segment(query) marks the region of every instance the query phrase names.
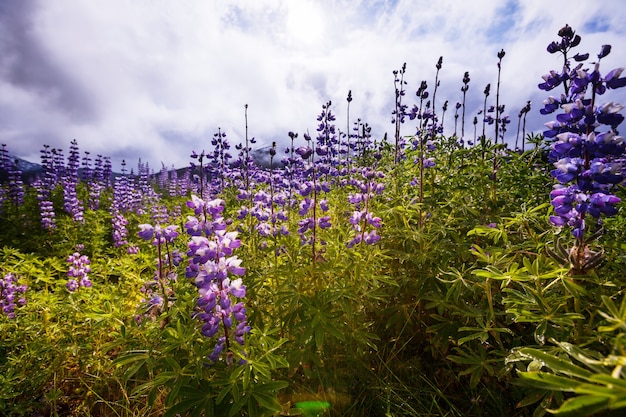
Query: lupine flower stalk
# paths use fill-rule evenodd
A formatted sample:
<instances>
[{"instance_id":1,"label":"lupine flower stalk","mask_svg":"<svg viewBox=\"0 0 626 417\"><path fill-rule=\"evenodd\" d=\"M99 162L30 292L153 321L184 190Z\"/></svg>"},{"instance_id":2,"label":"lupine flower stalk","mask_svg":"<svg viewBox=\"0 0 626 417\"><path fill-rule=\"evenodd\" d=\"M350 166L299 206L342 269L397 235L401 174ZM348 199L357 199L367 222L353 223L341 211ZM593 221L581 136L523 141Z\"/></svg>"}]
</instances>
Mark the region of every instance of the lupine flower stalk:
<instances>
[{"instance_id":1,"label":"lupine flower stalk","mask_svg":"<svg viewBox=\"0 0 626 417\"><path fill-rule=\"evenodd\" d=\"M468 145L472 146L475 142L476 144L477 136L477 130L478 118L475 116L473 120L474 130L473 141L468 141Z\"/></svg>"},{"instance_id":2,"label":"lupine flower stalk","mask_svg":"<svg viewBox=\"0 0 626 417\"><path fill-rule=\"evenodd\" d=\"M24 185L22 179L22 173L18 167L18 161L11 159L5 144L4 143L0 149L0 175L5 176L8 181L8 186L0 186L0 209L2 209L5 201L10 201L15 209L18 211L23 202L24 192Z\"/></svg>"},{"instance_id":3,"label":"lupine flower stalk","mask_svg":"<svg viewBox=\"0 0 626 417\"><path fill-rule=\"evenodd\" d=\"M107 186L111 185L112 175L112 165L110 157L106 156L104 158L103 167L103 171L104 185Z\"/></svg>"},{"instance_id":4,"label":"lupine flower stalk","mask_svg":"<svg viewBox=\"0 0 626 417\"><path fill-rule=\"evenodd\" d=\"M226 232L227 225L222 215L225 202L220 199L205 201L192 194L192 199L186 204L194 210L194 216L189 216L185 227L191 238L188 244L189 263L186 273L186 277L193 280L198 289L199 297L197 303L195 316L202 324L201 332L203 336L211 338L217 335L217 340L209 359L215 363L225 351L227 364L233 364L232 340L243 347L245 334L249 332L250 328L247 323L245 306L241 299L245 298L246 288L241 278L245 273L245 268L241 267L241 260L232 253L242 244L237 238L237 232Z\"/></svg>"},{"instance_id":5,"label":"lupine flower stalk","mask_svg":"<svg viewBox=\"0 0 626 417\"><path fill-rule=\"evenodd\" d=\"M401 124L404 123L406 113L407 105L402 104L402 98L405 94L405 89L406 81L404 81L404 75L406 71L406 63L404 63L401 69L393 71L394 78L395 98L395 108L392 113L393 117L392 121L395 125L395 136L394 159L394 164L396 164L400 161L401 155L401 149L403 146L401 139Z\"/></svg>"},{"instance_id":6,"label":"lupine flower stalk","mask_svg":"<svg viewBox=\"0 0 626 417\"><path fill-rule=\"evenodd\" d=\"M103 156L98 154L94 161L94 166L91 177L91 180L89 184L89 200L88 207L92 210L98 210L100 206L100 199L101 193L105 188L104 165Z\"/></svg>"},{"instance_id":7,"label":"lupine flower stalk","mask_svg":"<svg viewBox=\"0 0 626 417\"><path fill-rule=\"evenodd\" d=\"M463 139L464 135L465 118L466 98L466 94L469 88L470 77L469 76L469 72L465 71L462 81L463 82L463 86L461 87L461 91L463 95L462 104L462 111L461 132L461 136Z\"/></svg>"},{"instance_id":8,"label":"lupine flower stalk","mask_svg":"<svg viewBox=\"0 0 626 417\"><path fill-rule=\"evenodd\" d=\"M204 150L199 154L192 150L191 159L198 160L199 166L199 174L193 176L198 178L199 185L196 191L200 196L200 198L203 198L205 189L204 182L204 162L205 154ZM197 165L192 161L189 166L190 171L194 171Z\"/></svg>"},{"instance_id":9,"label":"lupine flower stalk","mask_svg":"<svg viewBox=\"0 0 626 417\"><path fill-rule=\"evenodd\" d=\"M66 260L70 265L67 275L70 278L67 283L66 286L69 292L76 292L80 287L88 288L92 286L91 282L88 275L91 271L89 258L85 255L80 255L80 250L82 250L82 245L77 245L77 251L70 255Z\"/></svg>"},{"instance_id":10,"label":"lupine flower stalk","mask_svg":"<svg viewBox=\"0 0 626 417\"><path fill-rule=\"evenodd\" d=\"M306 147L298 148L297 153L304 159L312 158L305 170L311 180L304 181L299 190L299 194L304 198L300 204L299 214L304 218L298 222L299 227L298 232L301 238L302 244L311 244L312 256L312 264L321 258L316 248L318 227L323 230L331 227L330 216L325 215L319 216L318 207L324 214L328 209L327 205L323 204L324 199L320 200L319 192L330 192L330 183L318 177L318 169L327 176L331 168L329 153L333 139L335 135L334 116L331 111L331 100L322 106L322 111L317 119L319 124L317 129L318 133L315 148ZM306 134L305 139L311 143L310 136ZM307 233L310 229L312 235L307 239ZM320 162L316 161L315 155L320 156ZM305 217L309 212L313 213L311 217Z\"/></svg>"},{"instance_id":11,"label":"lupine flower stalk","mask_svg":"<svg viewBox=\"0 0 626 417\"><path fill-rule=\"evenodd\" d=\"M212 190L214 194L225 189L226 183L226 179L230 170L229 161L232 157L229 151L230 145L226 137L226 133L222 132L220 128L218 128L218 132L214 134L213 138L211 142L214 148L212 156L211 171L211 177L213 186Z\"/></svg>"},{"instance_id":12,"label":"lupine flower stalk","mask_svg":"<svg viewBox=\"0 0 626 417\"><path fill-rule=\"evenodd\" d=\"M437 120L436 109L436 95L438 88L440 84L439 77L439 73L442 67L443 60L443 56L440 56L436 65L435 84L433 90L432 104L433 114L433 120ZM431 136L434 138L437 125L436 123L433 123L432 128L432 132Z\"/></svg>"},{"instance_id":13,"label":"lupine flower stalk","mask_svg":"<svg viewBox=\"0 0 626 417\"><path fill-rule=\"evenodd\" d=\"M0 148L0 178L8 174L10 160L8 152L6 148L6 144L2 144ZM7 199L8 191L6 186L0 185L0 213L2 213L4 209Z\"/></svg>"},{"instance_id":14,"label":"lupine flower stalk","mask_svg":"<svg viewBox=\"0 0 626 417\"><path fill-rule=\"evenodd\" d=\"M17 276L8 272L3 278L0 278L0 312L13 320L16 316L15 309L26 304L25 294L27 290L27 286L24 284L19 284Z\"/></svg>"},{"instance_id":15,"label":"lupine flower stalk","mask_svg":"<svg viewBox=\"0 0 626 417\"><path fill-rule=\"evenodd\" d=\"M153 314L158 314L163 312L167 312L171 304L171 300L173 293L167 284L169 280L177 280L177 275L174 269L180 262L181 258L178 252L171 250L170 246L178 236L178 226L174 225L163 227L159 224L155 226L148 224L139 224L139 229L138 236L144 240L151 241L157 248L157 267L155 277L152 283L156 284L160 290L160 295L153 295L151 289L150 285L146 286L146 292L151 296L147 302L149 311ZM167 265L163 264L167 261Z\"/></svg>"},{"instance_id":16,"label":"lupine flower stalk","mask_svg":"<svg viewBox=\"0 0 626 417\"><path fill-rule=\"evenodd\" d=\"M5 162L4 167L8 175L8 199L17 211L22 204L24 196L24 185L22 179L22 173L20 169L19 171L17 160L10 160Z\"/></svg>"},{"instance_id":17,"label":"lupine flower stalk","mask_svg":"<svg viewBox=\"0 0 626 417\"><path fill-rule=\"evenodd\" d=\"M455 109L454 120L455 118L454 127L454 135L456 138L457 134L457 130L459 114L458 113L459 109L462 107L462 103L458 102L457 101L455 105Z\"/></svg>"},{"instance_id":18,"label":"lupine flower stalk","mask_svg":"<svg viewBox=\"0 0 626 417\"><path fill-rule=\"evenodd\" d=\"M364 167L362 170L363 181L354 180L353 183L357 188L358 192L352 193L348 196L349 203L353 205L355 209L350 217L349 221L355 233L353 238L347 243L347 247L351 248L362 243L373 245L381 239L376 230L382 226L382 220L371 213L371 201L376 195L380 195L384 189L383 184L376 183L376 179L384 177L384 174L368 167Z\"/></svg>"},{"instance_id":19,"label":"lupine flower stalk","mask_svg":"<svg viewBox=\"0 0 626 417\"><path fill-rule=\"evenodd\" d=\"M487 105L487 101L490 94L491 85L492 84L488 83L485 88L483 94L484 94L483 113L482 134L483 140L485 139L485 135L486 135L485 131L486 121Z\"/></svg>"},{"instance_id":20,"label":"lupine flower stalk","mask_svg":"<svg viewBox=\"0 0 626 417\"><path fill-rule=\"evenodd\" d=\"M58 178L57 172L54 166L54 153L48 145L44 145L41 151L41 162L44 174L42 178L38 178L33 184L37 192L37 200L40 208L41 224L44 230L53 231L56 227L56 217L54 207L51 198L52 190L56 189Z\"/></svg>"},{"instance_id":21,"label":"lupine flower stalk","mask_svg":"<svg viewBox=\"0 0 626 417\"><path fill-rule=\"evenodd\" d=\"M495 118L493 119L495 126L495 130L494 143L497 144L500 133L499 128L502 127L502 142L504 145L504 133L506 129L506 126L510 121L508 117L500 119L504 109L504 105L500 105L500 95L501 73L501 66L502 60L505 55L505 51L502 49L497 55L498 59L497 68L498 68L498 72L496 88L496 93ZM493 156L493 160L491 177L492 183L492 197L495 197L496 193L497 181L498 157L498 147L494 147Z\"/></svg>"},{"instance_id":22,"label":"lupine flower stalk","mask_svg":"<svg viewBox=\"0 0 626 417\"><path fill-rule=\"evenodd\" d=\"M298 133L293 132L289 131L288 135L290 139L290 146L286 149L285 153L289 156L282 159L283 166L285 167L284 171L287 175L288 179L288 191L289 189L288 202L290 206L292 203L294 186L296 185L294 182L294 174L297 172L296 169L299 165L300 161L294 157L295 149L294 141L298 137Z\"/></svg>"},{"instance_id":23,"label":"lupine flower stalk","mask_svg":"<svg viewBox=\"0 0 626 417\"><path fill-rule=\"evenodd\" d=\"M80 161L80 155L77 141L72 139L71 143L67 166L65 170L65 174L62 179L63 183L64 209L66 213L70 214L75 222L80 223L84 223L83 208L83 203L78 199L77 192L77 186L79 181L78 172Z\"/></svg>"},{"instance_id":24,"label":"lupine flower stalk","mask_svg":"<svg viewBox=\"0 0 626 417\"><path fill-rule=\"evenodd\" d=\"M123 159L122 164L122 175L115 179L114 194L113 202L110 208L112 218L111 222L112 226L113 242L115 247L120 247L127 244L128 231L126 227L128 223L124 214L130 209L132 200L132 188L129 183L129 179L126 173L125 162Z\"/></svg>"},{"instance_id":25,"label":"lupine flower stalk","mask_svg":"<svg viewBox=\"0 0 626 417\"><path fill-rule=\"evenodd\" d=\"M81 161L82 177L82 179L86 181L86 182L90 182L93 178L92 159L90 156L90 152L88 151L84 151L84 155Z\"/></svg>"},{"instance_id":26,"label":"lupine flower stalk","mask_svg":"<svg viewBox=\"0 0 626 417\"><path fill-rule=\"evenodd\" d=\"M346 133L347 147L346 145L347 150L347 154L346 158L347 162L347 166L350 167L350 149L351 145L350 140L350 105L353 99L352 98L352 93L350 89L346 98L347 102L347 108L346 112L347 128Z\"/></svg>"},{"instance_id":27,"label":"lupine flower stalk","mask_svg":"<svg viewBox=\"0 0 626 417\"><path fill-rule=\"evenodd\" d=\"M518 143L520 131L520 123L523 118L522 137L522 146L521 151L524 152L525 144L526 117L531 108L531 101L529 100L525 106L521 109L518 115L518 123L516 139L515 144L515 150L518 150Z\"/></svg>"},{"instance_id":28,"label":"lupine flower stalk","mask_svg":"<svg viewBox=\"0 0 626 417\"><path fill-rule=\"evenodd\" d=\"M52 167L57 179L58 180L63 178L66 174L65 164L64 159L63 150L59 148L55 149L54 148L50 151L52 152Z\"/></svg>"},{"instance_id":29,"label":"lupine flower stalk","mask_svg":"<svg viewBox=\"0 0 626 417\"><path fill-rule=\"evenodd\" d=\"M603 77L600 73L600 62L610 51L610 45L603 45L592 69L582 69L582 63L590 54L576 54L573 58L579 64L571 71L567 53L580 43L580 37L567 25L559 31L560 42L553 42L547 47L550 53L560 52L564 58L564 69L560 75L553 71L543 77L544 83L538 85L541 90L549 91L562 84L565 92L558 101L551 96L545 102L541 114L549 114L560 108L565 112L556 115L556 121L545 124L549 130L543 133L545 138L555 138L549 156L555 167L551 174L557 182L550 194L555 213L549 218L555 226L571 228L576 242L571 250L560 249L561 253L553 255L562 261L570 263L572 275L584 274L587 270L599 265L602 260L602 254L591 251L588 247L588 242L599 235L596 231L602 226L602 218L617 214L616 205L622 201L612 191L624 180L623 163L626 147L623 137L618 135L616 128L625 119L620 113L624 106L613 101L599 106L596 100L608 90L623 87L626 83L626 78L620 78L623 68L614 69ZM607 131L601 131L601 126L607 126Z\"/></svg>"},{"instance_id":30,"label":"lupine flower stalk","mask_svg":"<svg viewBox=\"0 0 626 417\"><path fill-rule=\"evenodd\" d=\"M448 107L448 100L446 100L443 105L442 108L441 124L440 125L442 128L443 131L443 128L445 120L445 115L447 111Z\"/></svg>"},{"instance_id":31,"label":"lupine flower stalk","mask_svg":"<svg viewBox=\"0 0 626 417\"><path fill-rule=\"evenodd\" d=\"M502 60L505 55L505 51L502 49L497 55L499 61L497 62L498 74L497 81L496 90L495 123L495 134L494 139L496 144L497 144L499 133L499 127L501 112L500 104L499 102L500 96L501 72L501 68Z\"/></svg>"},{"instance_id":32,"label":"lupine flower stalk","mask_svg":"<svg viewBox=\"0 0 626 417\"><path fill-rule=\"evenodd\" d=\"M424 177L424 170L435 165L433 158L426 158L426 150L435 150L434 142L437 125L437 121L435 115L430 110L429 101L423 107L423 102L428 96L427 85L427 81L422 81L416 95L419 99L419 106L415 105L409 116L411 120L416 118L420 121L413 142L413 151L418 150L418 156L414 159L414 163L418 166L419 176L419 224L422 225L422 207L424 191L423 185ZM436 67L440 68L440 62ZM428 125L429 121L431 124L430 128Z\"/></svg>"}]
</instances>

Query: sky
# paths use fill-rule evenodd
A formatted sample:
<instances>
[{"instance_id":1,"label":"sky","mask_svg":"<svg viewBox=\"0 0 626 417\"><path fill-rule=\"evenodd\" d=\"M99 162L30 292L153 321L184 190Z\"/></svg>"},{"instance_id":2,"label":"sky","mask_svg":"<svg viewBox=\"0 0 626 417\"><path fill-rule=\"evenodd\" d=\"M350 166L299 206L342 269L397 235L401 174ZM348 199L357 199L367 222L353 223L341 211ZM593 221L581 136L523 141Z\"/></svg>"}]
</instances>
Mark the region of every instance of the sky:
<instances>
[{"instance_id":1,"label":"sky","mask_svg":"<svg viewBox=\"0 0 626 417\"><path fill-rule=\"evenodd\" d=\"M467 93L465 137L473 137L472 119L483 107L485 85L492 84L488 104L495 104L498 52L504 48L506 54L502 61L500 98L512 120L506 141L515 141L518 111L530 100L532 108L527 118L527 130L539 132L551 118L538 113L548 94L536 88L543 74L562 67L562 57L548 54L546 48L566 22L583 38L578 51L596 56L602 44L612 44L612 53L602 60L601 73L626 64L626 0L574 0L551 3L545 0L239 0L0 0L0 141L14 154L37 163L43 145L64 149L66 156L72 139L76 139L81 150L110 157L118 170L122 159L135 168L139 159L154 169L188 166L191 152L211 151L210 138L220 130L233 145L246 137L245 108L247 103L248 136L262 146L276 141L282 148L289 143L288 132L315 134L316 118L325 102L331 101L338 128L345 132L358 117L370 125L374 139L393 134L394 72L406 64L406 95L403 103L413 106L421 80L427 81L432 96L438 57L443 57L435 106L438 110L447 99L446 134L453 134L453 104L462 100L462 77L467 70L471 79ZM626 103L626 94L619 90L607 93L601 100ZM414 134L416 123L408 120L402 127L402 134ZM353 97L348 114L346 96L350 89Z\"/></svg>"}]
</instances>

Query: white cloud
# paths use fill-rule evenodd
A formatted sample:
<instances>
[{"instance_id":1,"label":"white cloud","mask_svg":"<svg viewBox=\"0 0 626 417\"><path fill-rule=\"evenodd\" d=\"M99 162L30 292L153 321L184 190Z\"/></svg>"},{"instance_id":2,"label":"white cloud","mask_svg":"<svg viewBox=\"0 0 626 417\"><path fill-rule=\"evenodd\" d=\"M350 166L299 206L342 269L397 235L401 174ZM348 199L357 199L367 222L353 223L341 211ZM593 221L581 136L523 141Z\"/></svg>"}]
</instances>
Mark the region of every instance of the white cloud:
<instances>
[{"instance_id":1,"label":"white cloud","mask_svg":"<svg viewBox=\"0 0 626 417\"><path fill-rule=\"evenodd\" d=\"M497 51L504 49L501 98L515 122L518 110L530 99L534 101L528 127L538 130L548 119L537 113L546 94L536 88L542 74L561 65L558 57L549 55L544 48L566 22L584 38L580 48L595 54L603 43L613 44L613 53L603 60L604 71L626 64L626 52L620 44L626 30L626 4L608 0L558 7L540 0L459 2L455 0L428 1L272 0L207 2L200 0L177 2L169 0L129 0L48 2L31 0L16 6L0 6L6 17L0 24L0 82L0 142L7 144L11 152L37 160L42 144L68 149L70 140L76 138L83 150L112 156L117 165L125 157L131 167L139 157L157 170L161 164L185 166L191 151L210 148L209 139L220 127L234 143L244 137L244 104L249 104L249 132L262 143L287 139L287 131L315 132L315 118L324 102L332 99L339 129L346 130L345 101L348 90L352 90L351 118L360 117L371 125L377 138L393 130L390 122L394 96L392 71L407 63L407 103L412 105L419 82L427 79L432 93L437 58L444 56L436 106L449 99L451 109L460 98L463 73L468 70L471 76L466 125L482 106L484 85L492 83L492 101L495 93ZM626 102L626 94L616 91L617 101ZM454 110L449 110L446 119L451 124ZM409 122L402 132L413 132Z\"/></svg>"}]
</instances>

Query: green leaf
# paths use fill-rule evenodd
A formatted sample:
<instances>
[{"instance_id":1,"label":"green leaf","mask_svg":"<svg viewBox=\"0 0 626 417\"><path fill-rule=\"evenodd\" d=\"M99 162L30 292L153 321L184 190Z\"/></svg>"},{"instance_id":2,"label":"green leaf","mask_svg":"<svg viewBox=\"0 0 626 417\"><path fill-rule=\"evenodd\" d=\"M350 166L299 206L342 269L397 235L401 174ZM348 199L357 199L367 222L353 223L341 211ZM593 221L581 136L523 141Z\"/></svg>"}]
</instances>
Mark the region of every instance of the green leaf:
<instances>
[{"instance_id":1,"label":"green leaf","mask_svg":"<svg viewBox=\"0 0 626 417\"><path fill-rule=\"evenodd\" d=\"M287 388L289 385L289 383L285 381L271 381L265 383L259 384L255 386L255 391L260 391L273 392L281 390Z\"/></svg>"},{"instance_id":2,"label":"green leaf","mask_svg":"<svg viewBox=\"0 0 626 417\"><path fill-rule=\"evenodd\" d=\"M229 417L232 417L239 414L241 409L248 400L248 398L241 396L242 397L237 397L236 401L231 405L229 412Z\"/></svg>"},{"instance_id":3,"label":"green leaf","mask_svg":"<svg viewBox=\"0 0 626 417\"><path fill-rule=\"evenodd\" d=\"M585 394L604 397L609 398L613 398L618 397L619 391L612 386L607 386L592 384L582 384L576 388L575 392L579 394ZM622 390L622 395L626 394Z\"/></svg>"},{"instance_id":4,"label":"green leaf","mask_svg":"<svg viewBox=\"0 0 626 417\"><path fill-rule=\"evenodd\" d=\"M600 355L596 352L591 351L591 352L586 351L573 344L566 342L556 342L559 347L574 359L584 364L595 372L601 375L594 375L590 377L590 381L597 377L608 376L609 372L605 366L601 365L599 359ZM596 358L591 357L592 355Z\"/></svg>"},{"instance_id":5,"label":"green leaf","mask_svg":"<svg viewBox=\"0 0 626 417\"><path fill-rule=\"evenodd\" d=\"M556 391L561 391L574 392L576 388L580 385L579 381L565 377L559 376L544 372L519 372L519 376L526 381L525 385L529 385L538 388Z\"/></svg>"},{"instance_id":6,"label":"green leaf","mask_svg":"<svg viewBox=\"0 0 626 417\"><path fill-rule=\"evenodd\" d=\"M282 408L276 397L270 394L255 391L252 394L253 397L262 407L275 413L280 412Z\"/></svg>"},{"instance_id":7,"label":"green leaf","mask_svg":"<svg viewBox=\"0 0 626 417\"><path fill-rule=\"evenodd\" d=\"M583 287L577 284L568 278L566 278L561 280L562 283L569 293L576 297L587 295L587 290Z\"/></svg>"},{"instance_id":8,"label":"green leaf","mask_svg":"<svg viewBox=\"0 0 626 417\"><path fill-rule=\"evenodd\" d=\"M535 403L541 400L546 395L545 391L535 390L533 390L528 394L521 400L520 400L516 406L518 408L522 408Z\"/></svg>"},{"instance_id":9,"label":"green leaf","mask_svg":"<svg viewBox=\"0 0 626 417\"><path fill-rule=\"evenodd\" d=\"M596 374L589 378L589 382L595 382L602 383L608 386L616 386L625 391L626 393L626 380L620 378L616 378L608 374Z\"/></svg>"},{"instance_id":10,"label":"green leaf","mask_svg":"<svg viewBox=\"0 0 626 417\"><path fill-rule=\"evenodd\" d=\"M585 395L568 399L556 410L547 410L555 415L565 417L578 417L589 416L607 409L609 404L609 398L591 395Z\"/></svg>"},{"instance_id":11,"label":"green leaf","mask_svg":"<svg viewBox=\"0 0 626 417\"><path fill-rule=\"evenodd\" d=\"M455 355L449 355L448 354L447 359L452 361L458 364L471 365L476 364L476 360L472 358L463 357Z\"/></svg>"},{"instance_id":12,"label":"green leaf","mask_svg":"<svg viewBox=\"0 0 626 417\"><path fill-rule=\"evenodd\" d=\"M230 393L233 386L233 385L228 384L220 391L216 399L216 403L219 404L221 403L226 396L226 395Z\"/></svg>"},{"instance_id":13,"label":"green leaf","mask_svg":"<svg viewBox=\"0 0 626 417\"><path fill-rule=\"evenodd\" d=\"M166 356L165 359L170 368L177 372L180 372L181 368L180 364L171 356Z\"/></svg>"},{"instance_id":14,"label":"green leaf","mask_svg":"<svg viewBox=\"0 0 626 417\"><path fill-rule=\"evenodd\" d=\"M113 360L113 365L118 366L122 366L136 361L149 359L150 355L148 351L135 351L131 352L128 352L128 354L119 357Z\"/></svg>"},{"instance_id":15,"label":"green leaf","mask_svg":"<svg viewBox=\"0 0 626 417\"><path fill-rule=\"evenodd\" d=\"M592 374L591 372L568 361L561 359L537 349L531 348L522 348L517 351L522 355L532 359L537 360L543 363L547 367L551 369L552 371L584 379L589 378Z\"/></svg>"},{"instance_id":16,"label":"green leaf","mask_svg":"<svg viewBox=\"0 0 626 417\"><path fill-rule=\"evenodd\" d=\"M171 407L164 413L163 417L173 417L179 414L184 414L189 411L203 404L205 400L204 398L188 398L176 404Z\"/></svg>"}]
</instances>

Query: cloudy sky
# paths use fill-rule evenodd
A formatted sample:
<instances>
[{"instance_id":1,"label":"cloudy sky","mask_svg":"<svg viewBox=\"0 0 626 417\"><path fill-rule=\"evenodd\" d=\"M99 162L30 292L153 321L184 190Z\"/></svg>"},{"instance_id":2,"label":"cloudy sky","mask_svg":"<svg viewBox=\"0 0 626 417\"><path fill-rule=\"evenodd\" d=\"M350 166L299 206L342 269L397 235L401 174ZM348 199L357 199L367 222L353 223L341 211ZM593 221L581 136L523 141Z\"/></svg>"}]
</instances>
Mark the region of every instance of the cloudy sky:
<instances>
[{"instance_id":1,"label":"cloudy sky","mask_svg":"<svg viewBox=\"0 0 626 417\"><path fill-rule=\"evenodd\" d=\"M433 89L437 58L444 56L436 107L449 100L451 109L460 100L463 72L470 72L466 124L482 107L484 87L491 82L494 104L498 50L506 50L502 66L501 101L512 118L508 140L514 140L518 111L531 99L533 108L527 120L530 130L540 130L549 119L537 113L546 94L537 89L541 75L562 65L558 56L546 53L546 46L566 22L582 36L580 51L596 55L602 44L612 44L613 52L602 61L602 73L626 63L626 2L613 0L553 2L542 0L182 0L0 0L0 143L6 143L12 153L37 162L42 144L67 150L72 139L78 140L81 150L111 157L117 167L123 158L133 167L139 158L154 168L188 165L190 151L210 150L210 138L220 128L234 144L245 138L244 104L248 104L249 135L263 145L275 141L286 144L288 131L314 133L322 104L331 99L339 128L347 129L346 95L352 89L351 122L358 117L371 125L374 138L392 132L391 116L394 100L393 72L406 62L407 104L413 105L421 79ZM619 90L601 99L625 102L626 95ZM412 134L416 126L407 121L401 133ZM449 110L445 120L452 122L454 114ZM466 137L474 131L466 127Z\"/></svg>"}]
</instances>

